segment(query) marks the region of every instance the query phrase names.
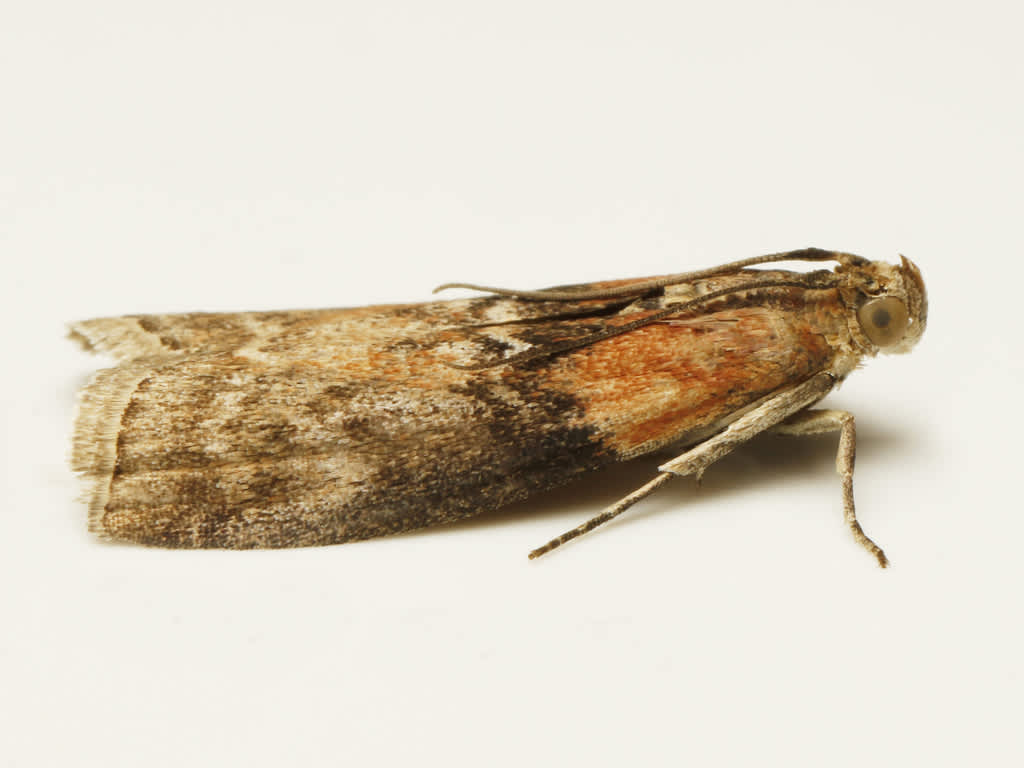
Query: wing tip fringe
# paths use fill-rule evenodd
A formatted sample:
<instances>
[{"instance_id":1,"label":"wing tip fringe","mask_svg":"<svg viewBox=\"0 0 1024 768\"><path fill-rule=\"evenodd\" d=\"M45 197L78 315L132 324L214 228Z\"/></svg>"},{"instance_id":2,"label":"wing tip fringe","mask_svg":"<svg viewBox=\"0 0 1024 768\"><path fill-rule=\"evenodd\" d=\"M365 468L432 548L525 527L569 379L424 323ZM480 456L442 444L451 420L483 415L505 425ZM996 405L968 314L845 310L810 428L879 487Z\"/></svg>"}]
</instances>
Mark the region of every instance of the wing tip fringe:
<instances>
[{"instance_id":1,"label":"wing tip fringe","mask_svg":"<svg viewBox=\"0 0 1024 768\"><path fill-rule=\"evenodd\" d=\"M90 319L69 324L67 337L88 352L108 354L118 360L129 360L156 355L167 355L168 351L159 338L142 327L138 317L125 316L119 317Z\"/></svg>"},{"instance_id":2,"label":"wing tip fringe","mask_svg":"<svg viewBox=\"0 0 1024 768\"><path fill-rule=\"evenodd\" d=\"M147 369L139 367L117 367L98 371L80 393L71 441L70 465L73 470L81 475L84 482L82 500L88 507L88 529L102 538L111 538L102 523L109 496L111 481L116 461L117 443L122 417L139 383L147 374Z\"/></svg>"}]
</instances>

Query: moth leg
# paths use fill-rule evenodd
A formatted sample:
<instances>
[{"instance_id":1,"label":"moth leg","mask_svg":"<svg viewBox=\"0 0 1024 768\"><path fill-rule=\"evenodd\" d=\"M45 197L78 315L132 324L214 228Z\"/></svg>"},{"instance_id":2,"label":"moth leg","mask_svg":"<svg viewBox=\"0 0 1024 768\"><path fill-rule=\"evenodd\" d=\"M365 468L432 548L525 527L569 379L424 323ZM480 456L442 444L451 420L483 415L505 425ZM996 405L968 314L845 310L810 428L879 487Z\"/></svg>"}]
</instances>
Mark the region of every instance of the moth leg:
<instances>
[{"instance_id":1,"label":"moth leg","mask_svg":"<svg viewBox=\"0 0 1024 768\"><path fill-rule=\"evenodd\" d=\"M853 492L853 476L856 448L856 437L855 420L853 414L845 411L828 409L808 409L795 414L773 428L777 434L797 436L825 434L839 431L840 435L836 461L836 468L842 480L842 490L844 513L844 518L854 537L862 546L875 556L880 566L884 568L888 566L889 562L882 549L865 534L856 516Z\"/></svg>"},{"instance_id":2,"label":"moth leg","mask_svg":"<svg viewBox=\"0 0 1024 768\"><path fill-rule=\"evenodd\" d=\"M801 383L777 393L737 419L720 432L695 445L679 456L659 467L660 474L645 485L604 510L601 514L529 553L530 560L538 557L616 517L675 476L695 475L699 479L706 468L744 442L771 428L825 396L834 385L835 379L831 374L822 372Z\"/></svg>"},{"instance_id":3,"label":"moth leg","mask_svg":"<svg viewBox=\"0 0 1024 768\"><path fill-rule=\"evenodd\" d=\"M675 476L672 472L661 472L651 481L614 504L608 507L601 513L579 526L559 536L529 553L529 559L534 559L591 530L616 517L641 500Z\"/></svg>"}]
</instances>

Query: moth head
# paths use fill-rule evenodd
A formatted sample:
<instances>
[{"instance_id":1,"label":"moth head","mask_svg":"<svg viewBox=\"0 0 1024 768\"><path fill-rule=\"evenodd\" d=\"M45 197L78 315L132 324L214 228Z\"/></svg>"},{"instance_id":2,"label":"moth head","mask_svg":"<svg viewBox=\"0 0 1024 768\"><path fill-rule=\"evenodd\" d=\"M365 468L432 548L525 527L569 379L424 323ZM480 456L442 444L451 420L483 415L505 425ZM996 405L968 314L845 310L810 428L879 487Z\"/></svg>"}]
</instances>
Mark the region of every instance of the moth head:
<instances>
[{"instance_id":1,"label":"moth head","mask_svg":"<svg viewBox=\"0 0 1024 768\"><path fill-rule=\"evenodd\" d=\"M924 333L927 317L927 295L919 267L901 255L901 264L893 265L882 262L870 262L856 266L851 299L855 310L857 335L874 351L890 353L902 353L910 351Z\"/></svg>"}]
</instances>

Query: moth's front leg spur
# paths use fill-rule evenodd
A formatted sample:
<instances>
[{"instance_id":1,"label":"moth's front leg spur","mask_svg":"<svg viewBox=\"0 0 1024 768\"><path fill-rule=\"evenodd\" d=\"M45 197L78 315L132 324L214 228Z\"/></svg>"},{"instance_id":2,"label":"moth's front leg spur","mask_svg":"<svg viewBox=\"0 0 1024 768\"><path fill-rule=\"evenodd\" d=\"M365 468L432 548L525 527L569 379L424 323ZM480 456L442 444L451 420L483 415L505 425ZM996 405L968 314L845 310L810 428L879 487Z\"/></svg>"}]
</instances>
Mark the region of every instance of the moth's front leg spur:
<instances>
[{"instance_id":1,"label":"moth's front leg spur","mask_svg":"<svg viewBox=\"0 0 1024 768\"><path fill-rule=\"evenodd\" d=\"M839 431L840 435L836 461L836 469L842 479L842 491L844 511L844 518L855 539L876 558L882 568L888 567L889 561L881 548L865 534L856 517L853 493L853 476L856 448L856 433L854 415L846 411L827 409L808 409L795 414L773 428L777 434L799 436L825 434Z\"/></svg>"}]
</instances>

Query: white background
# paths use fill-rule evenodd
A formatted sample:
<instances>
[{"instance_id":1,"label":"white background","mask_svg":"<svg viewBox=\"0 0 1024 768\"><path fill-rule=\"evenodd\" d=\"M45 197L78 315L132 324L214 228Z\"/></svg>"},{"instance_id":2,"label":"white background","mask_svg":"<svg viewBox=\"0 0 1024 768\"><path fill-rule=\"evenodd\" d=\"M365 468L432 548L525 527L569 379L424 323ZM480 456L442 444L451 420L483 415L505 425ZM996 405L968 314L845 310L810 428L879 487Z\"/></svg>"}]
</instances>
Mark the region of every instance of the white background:
<instances>
[{"instance_id":1,"label":"white background","mask_svg":"<svg viewBox=\"0 0 1024 768\"><path fill-rule=\"evenodd\" d=\"M346 765L1021 765L1022 692L1020 432L1024 77L1016 2L372 2L111 2L7 4L0 17L0 302L4 332L2 498L0 509L0 763L17 766ZM525 553L648 479L656 461L641 461L497 514L430 532L331 548L269 552L171 552L101 544L89 537L66 456L76 390L98 364L63 338L66 321L116 313L341 306L426 299L433 285L455 279L523 287L672 272L809 244L920 264L931 292L930 328L912 356L874 360L829 401L857 413L860 437L856 488L861 520L894 561L881 571L842 526L834 439L762 439L710 470L702 489L680 480L613 525L540 562Z\"/></svg>"}]
</instances>

